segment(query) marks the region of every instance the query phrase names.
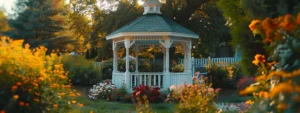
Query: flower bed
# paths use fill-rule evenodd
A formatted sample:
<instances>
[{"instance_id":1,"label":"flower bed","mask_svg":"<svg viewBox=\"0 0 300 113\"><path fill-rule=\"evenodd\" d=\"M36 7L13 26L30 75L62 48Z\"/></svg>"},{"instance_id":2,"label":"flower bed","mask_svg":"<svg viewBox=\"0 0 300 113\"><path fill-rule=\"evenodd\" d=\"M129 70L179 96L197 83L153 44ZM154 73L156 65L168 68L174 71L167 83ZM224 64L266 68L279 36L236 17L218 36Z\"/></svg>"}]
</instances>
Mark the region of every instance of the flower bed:
<instances>
[{"instance_id":1,"label":"flower bed","mask_svg":"<svg viewBox=\"0 0 300 113\"><path fill-rule=\"evenodd\" d=\"M90 90L88 96L90 99L94 99L94 100L99 98L104 99L111 100L111 96L114 89L115 90L117 89L115 85L108 81L101 83L96 83L98 84L94 85L93 86Z\"/></svg>"}]
</instances>

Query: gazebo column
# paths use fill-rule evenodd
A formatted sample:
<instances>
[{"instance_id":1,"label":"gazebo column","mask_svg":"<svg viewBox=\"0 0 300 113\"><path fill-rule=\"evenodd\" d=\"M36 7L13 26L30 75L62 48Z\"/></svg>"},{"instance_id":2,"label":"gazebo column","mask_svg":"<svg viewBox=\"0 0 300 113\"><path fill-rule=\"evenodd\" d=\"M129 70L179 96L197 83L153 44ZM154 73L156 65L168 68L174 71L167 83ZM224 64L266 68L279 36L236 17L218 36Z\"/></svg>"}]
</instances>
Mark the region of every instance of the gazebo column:
<instances>
[{"instance_id":1,"label":"gazebo column","mask_svg":"<svg viewBox=\"0 0 300 113\"><path fill-rule=\"evenodd\" d=\"M171 42L170 37L165 37L164 40L164 42L160 41L160 42L165 48L165 53L164 57L165 55L165 61L164 59L165 64L164 77L163 82L164 80L163 84L163 88L166 90L168 89L171 84L170 78L169 65L169 58L170 60L169 52L169 48L170 48L172 43Z\"/></svg>"},{"instance_id":2,"label":"gazebo column","mask_svg":"<svg viewBox=\"0 0 300 113\"><path fill-rule=\"evenodd\" d=\"M118 58L117 53L118 52L117 47L117 43L115 42L113 42L113 72L118 72L117 66L118 62Z\"/></svg>"},{"instance_id":3,"label":"gazebo column","mask_svg":"<svg viewBox=\"0 0 300 113\"><path fill-rule=\"evenodd\" d=\"M188 51L187 48L187 43L185 43L183 44L184 56L184 62L183 60L184 68L184 73L187 73L188 68L188 64L187 61L188 63L187 56L188 58L187 51Z\"/></svg>"},{"instance_id":4,"label":"gazebo column","mask_svg":"<svg viewBox=\"0 0 300 113\"><path fill-rule=\"evenodd\" d=\"M192 43L190 39L187 43L187 62L188 65L187 68L188 66L187 70L188 68L187 72L191 74L192 74L192 62L191 55Z\"/></svg>"},{"instance_id":5,"label":"gazebo column","mask_svg":"<svg viewBox=\"0 0 300 113\"><path fill-rule=\"evenodd\" d=\"M112 83L117 85L120 83L116 83L115 74L114 73L118 72L118 67L117 69L118 61L117 51L118 52L117 46L117 42L113 41L113 48L112 46L113 52L113 70L112 79Z\"/></svg>"},{"instance_id":6,"label":"gazebo column","mask_svg":"<svg viewBox=\"0 0 300 113\"><path fill-rule=\"evenodd\" d=\"M130 79L129 64L129 53L130 45L130 41L127 37L124 42L124 43L126 50L126 55L125 59L126 63L125 68L126 66L125 77L125 84L127 89L130 90L131 90L130 85Z\"/></svg>"},{"instance_id":7,"label":"gazebo column","mask_svg":"<svg viewBox=\"0 0 300 113\"><path fill-rule=\"evenodd\" d=\"M139 72L138 69L138 64L139 66L138 62L139 64L138 59L138 57L139 49L137 44L135 47L136 60L135 58L136 61L134 62L136 62L135 67L135 72Z\"/></svg>"},{"instance_id":8,"label":"gazebo column","mask_svg":"<svg viewBox=\"0 0 300 113\"><path fill-rule=\"evenodd\" d=\"M162 48L163 56L164 54L163 59L163 72L165 72L166 68L165 70L166 66L165 63L166 65L166 52L165 48Z\"/></svg>"}]
</instances>

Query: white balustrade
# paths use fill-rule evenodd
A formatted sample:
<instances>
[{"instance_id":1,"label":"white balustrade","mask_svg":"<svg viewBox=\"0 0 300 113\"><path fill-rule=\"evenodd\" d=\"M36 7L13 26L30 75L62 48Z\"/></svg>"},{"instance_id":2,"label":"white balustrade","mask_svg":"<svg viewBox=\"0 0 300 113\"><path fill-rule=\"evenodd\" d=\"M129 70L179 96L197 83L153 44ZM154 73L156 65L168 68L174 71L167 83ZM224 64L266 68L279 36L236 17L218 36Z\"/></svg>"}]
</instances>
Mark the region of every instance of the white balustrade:
<instances>
[{"instance_id":1,"label":"white balustrade","mask_svg":"<svg viewBox=\"0 0 300 113\"><path fill-rule=\"evenodd\" d=\"M125 85L125 73L123 72L124 73L120 72L114 72L116 73L112 73L114 74L112 75L114 79L113 79L112 83L116 85L116 87L120 88L124 83Z\"/></svg>"},{"instance_id":2,"label":"white balustrade","mask_svg":"<svg viewBox=\"0 0 300 113\"><path fill-rule=\"evenodd\" d=\"M149 86L156 86L162 88L163 88L163 78L164 74L162 73L154 73L148 72L150 73L144 72L146 73L142 72L137 72L139 73L130 73L130 79L131 83L130 86L132 88L139 85L143 84Z\"/></svg>"},{"instance_id":3,"label":"white balustrade","mask_svg":"<svg viewBox=\"0 0 300 113\"><path fill-rule=\"evenodd\" d=\"M171 73L170 80L171 85L175 85L186 84L192 84L192 78L193 76L189 73Z\"/></svg>"}]
</instances>

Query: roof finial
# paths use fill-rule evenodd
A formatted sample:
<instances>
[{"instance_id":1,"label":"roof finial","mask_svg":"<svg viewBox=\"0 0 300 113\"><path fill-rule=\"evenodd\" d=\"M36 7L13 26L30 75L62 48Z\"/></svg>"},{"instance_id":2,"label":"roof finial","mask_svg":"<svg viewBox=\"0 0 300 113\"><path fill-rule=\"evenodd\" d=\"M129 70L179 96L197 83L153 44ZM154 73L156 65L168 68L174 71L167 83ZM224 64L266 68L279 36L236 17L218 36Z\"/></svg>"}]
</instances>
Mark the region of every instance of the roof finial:
<instances>
[{"instance_id":1,"label":"roof finial","mask_svg":"<svg viewBox=\"0 0 300 113\"><path fill-rule=\"evenodd\" d=\"M144 13L142 14L161 14L160 9L162 5L158 0L147 0L144 4Z\"/></svg>"}]
</instances>

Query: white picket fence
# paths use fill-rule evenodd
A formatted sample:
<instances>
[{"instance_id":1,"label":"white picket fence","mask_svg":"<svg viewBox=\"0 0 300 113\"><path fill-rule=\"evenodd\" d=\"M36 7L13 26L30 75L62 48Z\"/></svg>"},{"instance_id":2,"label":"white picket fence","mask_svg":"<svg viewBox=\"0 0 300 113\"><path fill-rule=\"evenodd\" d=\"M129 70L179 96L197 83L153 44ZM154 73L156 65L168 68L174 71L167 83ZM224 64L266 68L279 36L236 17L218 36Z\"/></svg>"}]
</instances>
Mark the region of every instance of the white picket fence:
<instances>
[{"instance_id":1,"label":"white picket fence","mask_svg":"<svg viewBox=\"0 0 300 113\"><path fill-rule=\"evenodd\" d=\"M222 58L197 58L193 59L193 67L204 67L208 64L210 63L213 64L217 64L217 62L220 66L223 65L229 65L234 63L238 63L241 59L240 57L224 57ZM153 63L154 64L159 65L163 65L163 59L151 59L153 60L145 59L139 59L140 64L142 64L143 61L152 61ZM183 64L184 63L184 59L180 59L178 62L179 64ZM94 65L96 66L100 66L101 62L95 62Z\"/></svg>"},{"instance_id":2,"label":"white picket fence","mask_svg":"<svg viewBox=\"0 0 300 113\"><path fill-rule=\"evenodd\" d=\"M209 64L218 64L220 66L224 65L223 66L231 65L231 64L240 62L241 58L239 57L224 57L222 58L201 58L193 59L193 67L204 67L208 65ZM183 63L183 60L179 61Z\"/></svg>"}]
</instances>

